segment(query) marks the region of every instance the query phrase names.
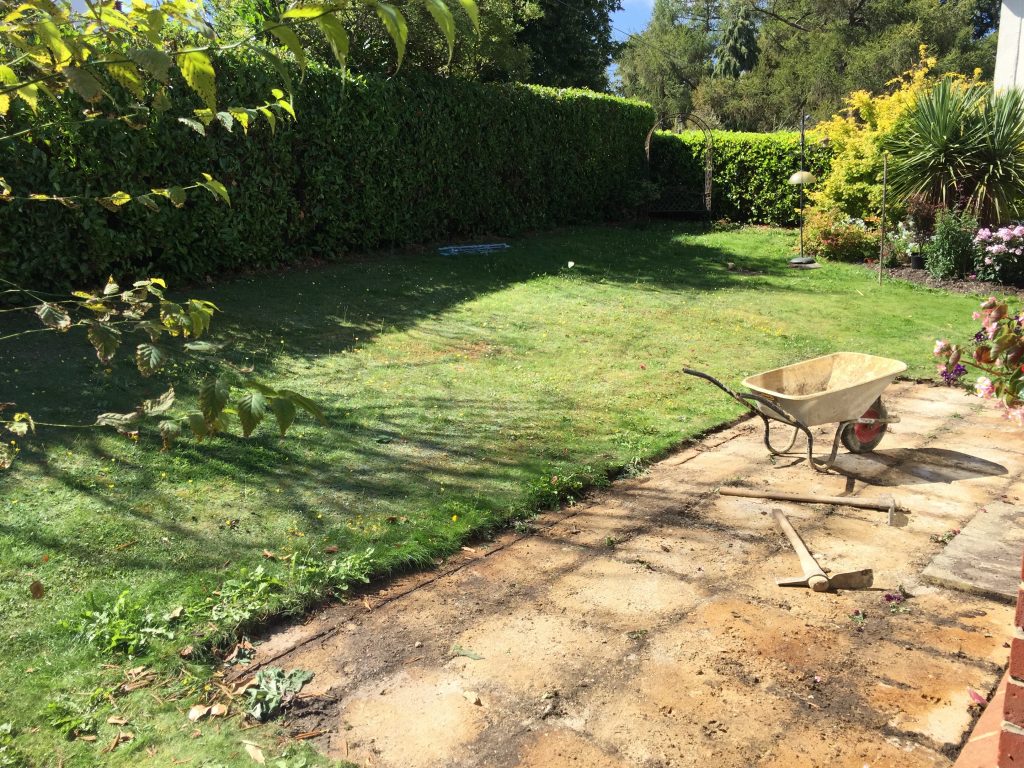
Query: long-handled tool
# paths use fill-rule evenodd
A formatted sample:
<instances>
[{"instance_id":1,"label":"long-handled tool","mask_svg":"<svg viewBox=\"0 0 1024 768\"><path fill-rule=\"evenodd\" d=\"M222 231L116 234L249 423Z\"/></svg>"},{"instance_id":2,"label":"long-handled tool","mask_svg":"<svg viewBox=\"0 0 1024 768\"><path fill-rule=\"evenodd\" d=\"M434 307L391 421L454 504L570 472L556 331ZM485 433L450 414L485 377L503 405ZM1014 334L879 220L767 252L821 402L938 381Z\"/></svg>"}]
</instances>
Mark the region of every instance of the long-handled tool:
<instances>
[{"instance_id":1,"label":"long-handled tool","mask_svg":"<svg viewBox=\"0 0 1024 768\"><path fill-rule=\"evenodd\" d=\"M778 586L805 586L817 592L825 592L831 589L863 589L871 587L873 583L873 570L867 569L829 576L825 574L783 512L778 509L772 509L772 516L786 535L799 558L803 571L803 576L799 578L782 579L777 581Z\"/></svg>"},{"instance_id":2,"label":"long-handled tool","mask_svg":"<svg viewBox=\"0 0 1024 768\"><path fill-rule=\"evenodd\" d=\"M894 497L890 497L888 502L868 500L848 497L818 496L778 492L749 490L740 488L723 487L718 490L721 495L773 500L832 505L843 505L859 508L880 510L888 512L888 525L892 526L896 524L896 512L907 513L911 510L897 504Z\"/></svg>"}]
</instances>

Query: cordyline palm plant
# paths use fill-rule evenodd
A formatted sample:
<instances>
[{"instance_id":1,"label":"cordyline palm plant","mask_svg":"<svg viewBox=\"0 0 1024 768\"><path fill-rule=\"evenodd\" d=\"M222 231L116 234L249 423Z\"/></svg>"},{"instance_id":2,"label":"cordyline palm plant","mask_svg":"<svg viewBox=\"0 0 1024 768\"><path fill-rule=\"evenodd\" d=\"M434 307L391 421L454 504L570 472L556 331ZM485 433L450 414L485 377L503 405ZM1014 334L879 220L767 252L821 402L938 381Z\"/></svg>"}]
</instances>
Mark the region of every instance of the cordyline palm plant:
<instances>
[{"instance_id":1,"label":"cordyline palm plant","mask_svg":"<svg viewBox=\"0 0 1024 768\"><path fill-rule=\"evenodd\" d=\"M959 82L946 77L919 97L883 144L893 159L890 171L891 189L898 196L918 195L931 202L949 208L962 208L986 223L1002 223L1024 212L1024 96L1017 90L995 92L990 86Z\"/></svg>"}]
</instances>

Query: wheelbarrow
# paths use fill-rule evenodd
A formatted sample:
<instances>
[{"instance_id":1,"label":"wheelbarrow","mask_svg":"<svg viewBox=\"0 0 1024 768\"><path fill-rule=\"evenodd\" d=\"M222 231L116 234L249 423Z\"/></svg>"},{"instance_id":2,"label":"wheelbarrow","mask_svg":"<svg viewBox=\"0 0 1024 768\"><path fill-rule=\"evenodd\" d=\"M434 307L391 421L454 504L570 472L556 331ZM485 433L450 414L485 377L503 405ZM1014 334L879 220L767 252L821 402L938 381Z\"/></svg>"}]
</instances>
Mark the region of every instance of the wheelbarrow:
<instances>
[{"instance_id":1,"label":"wheelbarrow","mask_svg":"<svg viewBox=\"0 0 1024 768\"><path fill-rule=\"evenodd\" d=\"M820 357L750 376L741 382L752 392L735 392L707 373L685 368L682 372L704 379L717 386L764 421L764 444L772 456L803 456L803 451L793 451L801 432L807 439L806 456L809 467L824 473L834 464L840 442L852 453L866 453L875 449L883 438L889 424L899 422L899 417L888 413L880 397L885 388L908 367L901 361L859 353L842 352ZM813 455L814 439L810 427L838 422L830 455L826 460ZM780 451L771 443L771 422L780 422L794 429L788 446Z\"/></svg>"}]
</instances>

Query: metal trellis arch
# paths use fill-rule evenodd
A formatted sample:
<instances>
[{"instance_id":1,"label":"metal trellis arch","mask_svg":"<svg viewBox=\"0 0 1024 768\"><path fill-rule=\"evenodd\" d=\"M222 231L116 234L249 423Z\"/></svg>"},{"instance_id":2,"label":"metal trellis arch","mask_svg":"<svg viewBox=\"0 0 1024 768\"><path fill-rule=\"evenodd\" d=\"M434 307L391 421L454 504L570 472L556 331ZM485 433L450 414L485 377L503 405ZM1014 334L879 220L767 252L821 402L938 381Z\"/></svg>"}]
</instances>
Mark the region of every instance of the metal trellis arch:
<instances>
[{"instance_id":1,"label":"metal trellis arch","mask_svg":"<svg viewBox=\"0 0 1024 768\"><path fill-rule=\"evenodd\" d=\"M653 137L656 131L666 129L677 133L687 129L692 125L703 134L705 142L703 151L704 179L702 194L683 180L661 178L656 180L660 183L660 196L649 206L649 212L659 214L693 214L710 215L712 208L714 153L713 135L709 126L699 117L693 113L686 115L677 115L671 118L657 120L648 133L645 144L649 178L653 179L651 175L651 165Z\"/></svg>"}]
</instances>

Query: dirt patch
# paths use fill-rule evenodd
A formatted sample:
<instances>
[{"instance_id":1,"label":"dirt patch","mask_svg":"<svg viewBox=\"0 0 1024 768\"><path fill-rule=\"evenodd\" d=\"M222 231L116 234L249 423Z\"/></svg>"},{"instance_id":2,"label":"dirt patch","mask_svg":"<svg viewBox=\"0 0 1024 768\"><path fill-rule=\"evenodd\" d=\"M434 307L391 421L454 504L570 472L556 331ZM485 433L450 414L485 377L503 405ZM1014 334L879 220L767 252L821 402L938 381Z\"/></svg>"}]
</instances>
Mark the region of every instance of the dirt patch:
<instances>
[{"instance_id":1,"label":"dirt patch","mask_svg":"<svg viewBox=\"0 0 1024 768\"><path fill-rule=\"evenodd\" d=\"M767 461L755 423L742 423L656 464L646 476L621 482L578 506L538 518L534 536L508 535L472 548L434 572L397 579L368 595L366 602L331 607L309 622L275 634L260 646L255 662L314 671L308 691L317 704L296 709L288 726L297 731L326 731L317 744L330 756L381 767L480 766L807 766L949 766L973 720L969 688L987 695L998 681L1013 611L1006 605L924 584L919 574L939 546L930 539L971 516L988 501L1024 492L1024 454L990 447L1008 442L1012 428L993 410L977 409L956 390L899 383L886 395L890 410L902 416L874 455L840 454L835 473L814 475L801 461ZM874 589L830 594L775 587L775 579L800 574L797 558L769 514L776 507L785 511L824 567L837 571L874 568ZM720 496L714 490L726 480L757 488L873 498L893 496L911 511L888 526L886 513L836 506L807 506ZM883 597L901 589L911 597L895 606Z\"/></svg>"},{"instance_id":2,"label":"dirt patch","mask_svg":"<svg viewBox=\"0 0 1024 768\"><path fill-rule=\"evenodd\" d=\"M1017 287L998 283L975 280L940 279L932 276L925 269L915 269L908 267L886 268L885 273L889 279L895 279L956 293L985 296L1024 296L1024 287ZM867 269L877 272L877 265L865 265Z\"/></svg>"}]
</instances>

